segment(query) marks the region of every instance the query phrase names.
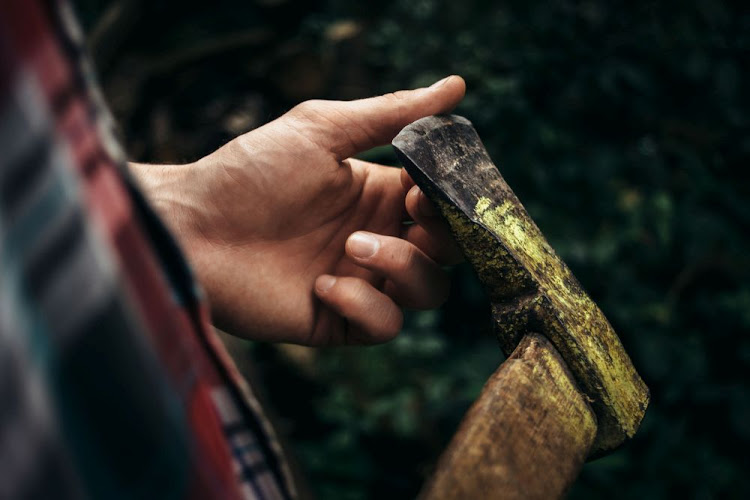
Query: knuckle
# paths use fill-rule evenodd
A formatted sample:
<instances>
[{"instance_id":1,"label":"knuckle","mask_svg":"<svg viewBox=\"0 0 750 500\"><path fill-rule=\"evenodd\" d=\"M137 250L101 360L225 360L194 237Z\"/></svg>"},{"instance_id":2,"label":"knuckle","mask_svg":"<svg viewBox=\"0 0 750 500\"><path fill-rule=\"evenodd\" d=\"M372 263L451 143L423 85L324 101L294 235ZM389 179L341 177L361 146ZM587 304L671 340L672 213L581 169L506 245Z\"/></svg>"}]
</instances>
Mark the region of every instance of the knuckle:
<instances>
[{"instance_id":1,"label":"knuckle","mask_svg":"<svg viewBox=\"0 0 750 500\"><path fill-rule=\"evenodd\" d=\"M389 108L392 108L394 113L401 119L404 114L408 104L408 99L412 94L408 91L403 90L401 91L391 92L383 95L382 98Z\"/></svg>"},{"instance_id":2,"label":"knuckle","mask_svg":"<svg viewBox=\"0 0 750 500\"><path fill-rule=\"evenodd\" d=\"M352 287L351 292L349 299L351 304L360 306L367 303L370 290L369 290L367 286L363 280L357 280L356 285Z\"/></svg>"},{"instance_id":3,"label":"knuckle","mask_svg":"<svg viewBox=\"0 0 750 500\"><path fill-rule=\"evenodd\" d=\"M396 102L398 102L403 98L398 95L398 92L388 92L390 93L383 94L382 97L384 101L391 102L391 103Z\"/></svg>"},{"instance_id":4,"label":"knuckle","mask_svg":"<svg viewBox=\"0 0 750 500\"><path fill-rule=\"evenodd\" d=\"M347 314L358 314L366 305L371 299L368 287L363 280L356 278L351 278L346 280L340 291L339 300L341 304L342 310L345 310Z\"/></svg>"},{"instance_id":5,"label":"knuckle","mask_svg":"<svg viewBox=\"0 0 750 500\"><path fill-rule=\"evenodd\" d=\"M404 90L398 90L400 91L391 92L384 94L383 97L387 100L393 102L401 102L408 98L411 94L411 92Z\"/></svg>"},{"instance_id":6,"label":"knuckle","mask_svg":"<svg viewBox=\"0 0 750 500\"><path fill-rule=\"evenodd\" d=\"M399 245L398 249L394 251L394 261L393 263L394 271L401 273L402 272L407 272L413 270L417 263L418 255L418 251L416 247L406 242L405 244Z\"/></svg>"},{"instance_id":7,"label":"knuckle","mask_svg":"<svg viewBox=\"0 0 750 500\"><path fill-rule=\"evenodd\" d=\"M304 118L308 118L315 115L320 114L324 106L324 101L320 100L308 100L294 106L290 112L292 115Z\"/></svg>"},{"instance_id":8,"label":"knuckle","mask_svg":"<svg viewBox=\"0 0 750 500\"><path fill-rule=\"evenodd\" d=\"M340 278L340 285L337 290L337 300L342 308L350 309L352 305L356 303L359 295L359 288L348 278Z\"/></svg>"}]
</instances>

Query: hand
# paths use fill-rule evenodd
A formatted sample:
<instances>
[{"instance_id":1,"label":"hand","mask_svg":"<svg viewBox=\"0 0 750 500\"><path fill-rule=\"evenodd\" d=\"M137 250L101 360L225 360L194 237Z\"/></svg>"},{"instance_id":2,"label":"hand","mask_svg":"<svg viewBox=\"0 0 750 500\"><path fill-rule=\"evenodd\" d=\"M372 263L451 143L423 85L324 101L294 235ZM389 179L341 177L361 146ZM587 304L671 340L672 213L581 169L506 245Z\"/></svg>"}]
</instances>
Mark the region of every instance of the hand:
<instances>
[{"instance_id":1,"label":"hand","mask_svg":"<svg viewBox=\"0 0 750 500\"><path fill-rule=\"evenodd\" d=\"M185 248L209 297L215 323L224 330L247 338L308 344L375 343L392 339L402 328L402 307L421 309L437 307L446 299L449 285L441 266L461 259L444 223L435 217L429 201L402 170L349 158L358 153L389 142L404 126L421 117L449 111L461 100L466 89L462 78L453 76L428 88L401 92L357 101L307 101L276 120L237 138L195 164L176 166L133 165L133 171L147 195ZM402 223L409 215L416 223L407 227Z\"/></svg>"}]
</instances>

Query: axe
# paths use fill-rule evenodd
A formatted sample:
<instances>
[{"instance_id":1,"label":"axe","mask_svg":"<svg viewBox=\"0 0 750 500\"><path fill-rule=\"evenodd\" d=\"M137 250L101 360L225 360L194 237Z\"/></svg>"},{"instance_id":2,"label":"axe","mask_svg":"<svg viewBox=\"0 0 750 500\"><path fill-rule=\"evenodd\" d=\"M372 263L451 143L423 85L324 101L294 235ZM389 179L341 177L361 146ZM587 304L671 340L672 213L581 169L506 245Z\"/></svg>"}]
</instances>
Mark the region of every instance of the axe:
<instances>
[{"instance_id":1,"label":"axe","mask_svg":"<svg viewBox=\"0 0 750 500\"><path fill-rule=\"evenodd\" d=\"M488 381L437 464L437 469L420 494L422 499L537 498L561 498L571 486L586 459L607 453L635 435L649 402L649 392L604 314L586 293L563 261L558 257L490 159L472 124L462 116L444 115L424 118L406 126L392 142L401 163L448 223L457 242L476 273L491 302L493 325L501 346L508 357Z\"/></svg>"}]
</instances>

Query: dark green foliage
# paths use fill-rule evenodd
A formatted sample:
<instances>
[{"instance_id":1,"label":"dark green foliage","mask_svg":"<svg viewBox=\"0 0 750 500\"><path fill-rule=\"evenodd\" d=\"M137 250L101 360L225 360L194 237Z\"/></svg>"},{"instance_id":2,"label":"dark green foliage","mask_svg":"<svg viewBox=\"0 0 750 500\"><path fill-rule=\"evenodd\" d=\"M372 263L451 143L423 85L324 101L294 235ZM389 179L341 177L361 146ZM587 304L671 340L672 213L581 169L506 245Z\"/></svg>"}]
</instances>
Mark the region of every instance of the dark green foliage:
<instances>
[{"instance_id":1,"label":"dark green foliage","mask_svg":"<svg viewBox=\"0 0 750 500\"><path fill-rule=\"evenodd\" d=\"M652 391L652 404L637 440L615 454L586 466L572 497L663 498L670 495L704 498L749 496L747 448L750 442L750 255L750 135L747 97L750 38L748 9L719 2L636 3L632 2L457 2L393 2L369 30L372 63L380 67L384 91L408 85L422 85L450 72L466 77L468 96L457 112L470 118L508 181L551 242L611 320ZM465 311L462 328L481 330L487 318ZM397 358L381 369L402 380L409 378ZM435 324L450 345L460 335L443 322ZM436 362L433 369L442 376L450 373L445 365ZM417 388L431 382L420 377ZM472 356L458 350L453 356Z\"/></svg>"},{"instance_id":2,"label":"dark green foliage","mask_svg":"<svg viewBox=\"0 0 750 500\"><path fill-rule=\"evenodd\" d=\"M275 38L252 53L236 52L150 79L140 111L121 106L132 148L152 161L198 156L219 144L235 129L218 132L217 123L249 97L262 96L255 118L265 121L303 97L347 98L427 84L451 72L466 77L468 95L457 111L473 122L502 172L549 240L612 322L652 393L652 402L638 437L620 451L586 466L572 493L572 498L749 498L750 394L750 127L749 107L750 11L744 3L701 0L679 2L565 1L529 2L400 0L369 3L338 0L325 3L278 2L282 7L256 9L260 20L281 27L280 12L299 11ZM410 313L404 334L392 344L373 348L320 350L308 370L298 371L268 346L255 346L269 392L291 433L291 438L313 486L321 498L401 498L413 496L465 410L502 358L489 334L487 306L468 267L457 268L451 300L441 312ZM312 72L277 77L274 68L291 64L278 47L299 44L317 64ZM172 120L171 151L155 135L151 108L166 107ZM331 25L344 19L357 21L361 34L334 45L323 36ZM305 94L284 92L284 77L312 81L313 76L323 82ZM161 19L161 27L194 23L189 9ZM395 161L388 148L370 152L368 160ZM123 48L123 54L142 53L150 42ZM221 35L204 18L204 38ZM227 11L213 4L217 17Z\"/></svg>"}]
</instances>

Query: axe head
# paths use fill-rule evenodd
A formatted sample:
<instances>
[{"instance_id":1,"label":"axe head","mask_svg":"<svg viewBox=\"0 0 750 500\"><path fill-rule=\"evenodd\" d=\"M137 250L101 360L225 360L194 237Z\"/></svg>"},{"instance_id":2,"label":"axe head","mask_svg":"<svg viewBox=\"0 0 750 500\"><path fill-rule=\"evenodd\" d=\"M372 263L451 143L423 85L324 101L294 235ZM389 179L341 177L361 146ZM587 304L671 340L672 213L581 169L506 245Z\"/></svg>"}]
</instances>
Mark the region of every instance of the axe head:
<instances>
[{"instance_id":1,"label":"axe head","mask_svg":"<svg viewBox=\"0 0 750 500\"><path fill-rule=\"evenodd\" d=\"M591 454L597 456L615 448L636 433L648 404L650 392L636 371L616 334L604 315L583 289L566 265L555 253L490 159L472 124L462 116L446 115L423 118L405 127L392 143L400 160L414 180L436 206L448 223L455 238L473 267L491 300L495 331L506 354L510 354L527 333L538 333L550 340L563 357L597 416L598 429Z\"/></svg>"}]
</instances>

